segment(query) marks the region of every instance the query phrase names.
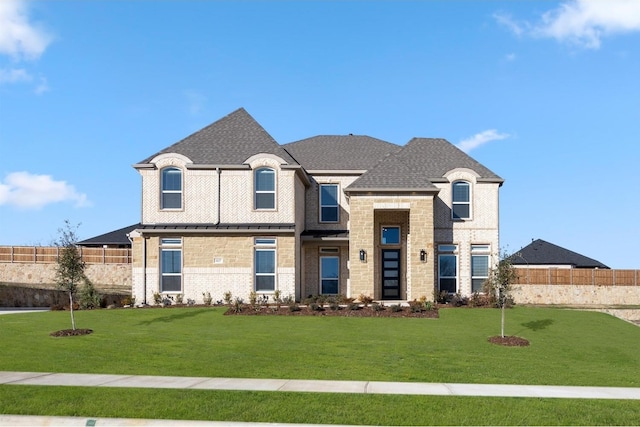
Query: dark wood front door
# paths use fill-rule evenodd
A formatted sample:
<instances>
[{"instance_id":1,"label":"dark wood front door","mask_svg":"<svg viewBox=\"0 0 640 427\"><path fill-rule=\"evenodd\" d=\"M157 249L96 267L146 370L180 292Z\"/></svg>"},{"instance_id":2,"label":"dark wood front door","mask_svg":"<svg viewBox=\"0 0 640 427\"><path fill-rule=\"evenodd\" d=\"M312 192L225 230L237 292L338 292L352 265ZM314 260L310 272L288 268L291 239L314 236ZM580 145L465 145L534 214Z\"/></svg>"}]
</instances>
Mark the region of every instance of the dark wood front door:
<instances>
[{"instance_id":1,"label":"dark wood front door","mask_svg":"<svg viewBox=\"0 0 640 427\"><path fill-rule=\"evenodd\" d=\"M401 278L400 249L384 249L382 252L382 258L381 262L382 266L382 299L398 300L401 299Z\"/></svg>"}]
</instances>

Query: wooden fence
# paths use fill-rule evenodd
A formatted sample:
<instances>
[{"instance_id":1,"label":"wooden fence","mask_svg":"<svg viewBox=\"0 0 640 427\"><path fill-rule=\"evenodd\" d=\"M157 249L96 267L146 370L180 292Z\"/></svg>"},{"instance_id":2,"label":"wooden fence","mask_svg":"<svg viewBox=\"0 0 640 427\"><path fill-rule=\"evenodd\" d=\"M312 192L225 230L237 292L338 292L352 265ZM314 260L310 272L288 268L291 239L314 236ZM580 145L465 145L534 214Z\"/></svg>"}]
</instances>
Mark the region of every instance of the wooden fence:
<instances>
[{"instance_id":1,"label":"wooden fence","mask_svg":"<svg viewBox=\"0 0 640 427\"><path fill-rule=\"evenodd\" d=\"M515 268L518 278L516 284L523 285L576 285L583 286L587 285L596 286L640 286L640 270L587 269L565 268L519 268Z\"/></svg>"},{"instance_id":2,"label":"wooden fence","mask_svg":"<svg viewBox=\"0 0 640 427\"><path fill-rule=\"evenodd\" d=\"M56 247L24 246L0 246L0 263L56 263L62 248ZM130 248L97 248L79 247L83 261L88 264L130 264L132 256Z\"/></svg>"}]
</instances>

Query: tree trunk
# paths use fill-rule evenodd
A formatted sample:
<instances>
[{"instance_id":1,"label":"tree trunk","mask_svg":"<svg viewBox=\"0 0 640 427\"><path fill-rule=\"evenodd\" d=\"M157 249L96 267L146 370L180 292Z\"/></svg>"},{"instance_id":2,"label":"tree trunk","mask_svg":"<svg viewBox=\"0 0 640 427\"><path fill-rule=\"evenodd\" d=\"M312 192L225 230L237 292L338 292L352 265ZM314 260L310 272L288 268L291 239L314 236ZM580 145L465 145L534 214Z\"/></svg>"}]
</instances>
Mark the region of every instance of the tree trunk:
<instances>
[{"instance_id":1,"label":"tree trunk","mask_svg":"<svg viewBox=\"0 0 640 427\"><path fill-rule=\"evenodd\" d=\"M501 307L501 336L503 339L505 335L504 331L505 315L505 305L504 300Z\"/></svg>"},{"instance_id":2,"label":"tree trunk","mask_svg":"<svg viewBox=\"0 0 640 427\"><path fill-rule=\"evenodd\" d=\"M73 330L76 330L73 308L73 296L72 292L69 292L70 306L70 311L72 327Z\"/></svg>"}]
</instances>

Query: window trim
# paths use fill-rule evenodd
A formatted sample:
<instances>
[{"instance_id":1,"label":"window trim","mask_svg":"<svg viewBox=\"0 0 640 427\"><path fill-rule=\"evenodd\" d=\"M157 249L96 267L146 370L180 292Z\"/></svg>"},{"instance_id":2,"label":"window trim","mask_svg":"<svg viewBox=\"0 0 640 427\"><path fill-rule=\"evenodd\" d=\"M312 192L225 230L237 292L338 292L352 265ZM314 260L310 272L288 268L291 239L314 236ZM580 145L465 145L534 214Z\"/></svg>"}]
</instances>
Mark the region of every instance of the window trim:
<instances>
[{"instance_id":1,"label":"window trim","mask_svg":"<svg viewBox=\"0 0 640 427\"><path fill-rule=\"evenodd\" d=\"M319 258L319 274L320 284L319 294L324 295L336 295L340 294L340 259L339 255L321 255ZM323 277L323 259L331 259L336 260L337 266L337 277ZM324 280L329 281L337 281L337 288L335 293L325 293L323 287Z\"/></svg>"},{"instance_id":2,"label":"window trim","mask_svg":"<svg viewBox=\"0 0 640 427\"><path fill-rule=\"evenodd\" d=\"M273 211L277 210L277 195L276 191L277 187L277 176L275 168L265 166L255 169L253 174L254 176L253 182L254 186L254 190L253 194L254 201L253 206L255 211ZM258 190L258 186L257 183L260 170L261 171L269 171L273 176L273 190ZM273 194L273 207L258 207L258 194Z\"/></svg>"},{"instance_id":3,"label":"window trim","mask_svg":"<svg viewBox=\"0 0 640 427\"><path fill-rule=\"evenodd\" d=\"M402 227L398 225L382 225L380 228L380 245L385 246L397 246L402 244ZM383 236L385 228L386 229L393 229L391 228L398 229L398 242L394 243L387 243L383 241Z\"/></svg>"},{"instance_id":4,"label":"window trim","mask_svg":"<svg viewBox=\"0 0 640 427\"><path fill-rule=\"evenodd\" d=\"M319 221L321 223L340 223L340 185L337 183L319 183ZM322 199L322 187L336 187L336 205L327 204L323 204ZM336 212L336 220L327 220L323 219L323 208L335 208Z\"/></svg>"},{"instance_id":5,"label":"window trim","mask_svg":"<svg viewBox=\"0 0 640 427\"><path fill-rule=\"evenodd\" d=\"M451 219L455 221L461 221L468 220L472 219L472 186L470 182L465 180L455 180L451 185ZM455 201L455 186L465 184L468 189L468 201ZM456 206L468 206L468 217L457 217L454 212Z\"/></svg>"},{"instance_id":6,"label":"window trim","mask_svg":"<svg viewBox=\"0 0 640 427\"><path fill-rule=\"evenodd\" d=\"M278 288L277 283L277 264L278 260L277 255L277 241L275 237L256 237L254 240L253 263L253 281L254 279L253 288L256 293L272 293ZM273 273L259 273L257 270L257 264L256 260L258 252L273 252ZM273 289L264 289L258 290L257 288L258 282L257 277L273 277Z\"/></svg>"},{"instance_id":7,"label":"window trim","mask_svg":"<svg viewBox=\"0 0 640 427\"><path fill-rule=\"evenodd\" d=\"M438 246L438 292L442 292L441 285L441 279L455 279L455 290L453 293L459 292L459 288L460 284L459 279L459 261L458 244L442 244ZM442 257L451 257L451 256L455 257L455 276L445 276L441 275L441 261Z\"/></svg>"},{"instance_id":8,"label":"window trim","mask_svg":"<svg viewBox=\"0 0 640 427\"><path fill-rule=\"evenodd\" d=\"M184 203L183 193L184 185L184 174L182 169L176 166L169 166L163 167L160 171L160 210L165 211L178 211L183 209ZM169 171L178 171L180 174L180 190L165 190L165 173ZM165 194L180 194L180 207L165 207Z\"/></svg>"},{"instance_id":9,"label":"window trim","mask_svg":"<svg viewBox=\"0 0 640 427\"><path fill-rule=\"evenodd\" d=\"M480 289L474 290L474 279L478 280L482 279L483 284L488 278L490 273L490 266L491 258L490 245L486 244L472 244L470 250L470 265L471 287L471 293L482 292L482 286ZM474 275L474 265L473 261L475 257L480 258L486 258L486 263L487 275L485 276Z\"/></svg>"},{"instance_id":10,"label":"window trim","mask_svg":"<svg viewBox=\"0 0 640 427\"><path fill-rule=\"evenodd\" d=\"M160 239L159 285L160 293L167 294L177 294L182 293L184 282L183 278L184 262L182 238L168 237ZM180 252L180 261L179 272L165 273L163 266L163 252ZM164 290L164 277L180 277L180 290Z\"/></svg>"}]
</instances>

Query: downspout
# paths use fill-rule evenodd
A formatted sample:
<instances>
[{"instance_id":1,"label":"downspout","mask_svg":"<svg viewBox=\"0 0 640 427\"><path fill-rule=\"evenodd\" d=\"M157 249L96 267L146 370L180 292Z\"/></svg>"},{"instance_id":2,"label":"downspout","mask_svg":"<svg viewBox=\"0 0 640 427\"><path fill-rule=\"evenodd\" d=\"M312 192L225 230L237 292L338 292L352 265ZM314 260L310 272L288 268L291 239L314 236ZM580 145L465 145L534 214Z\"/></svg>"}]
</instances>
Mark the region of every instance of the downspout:
<instances>
[{"instance_id":1,"label":"downspout","mask_svg":"<svg viewBox=\"0 0 640 427\"><path fill-rule=\"evenodd\" d=\"M217 174L218 174L217 197L217 221L215 225L219 225L221 221L221 170L220 168L216 168Z\"/></svg>"}]
</instances>

